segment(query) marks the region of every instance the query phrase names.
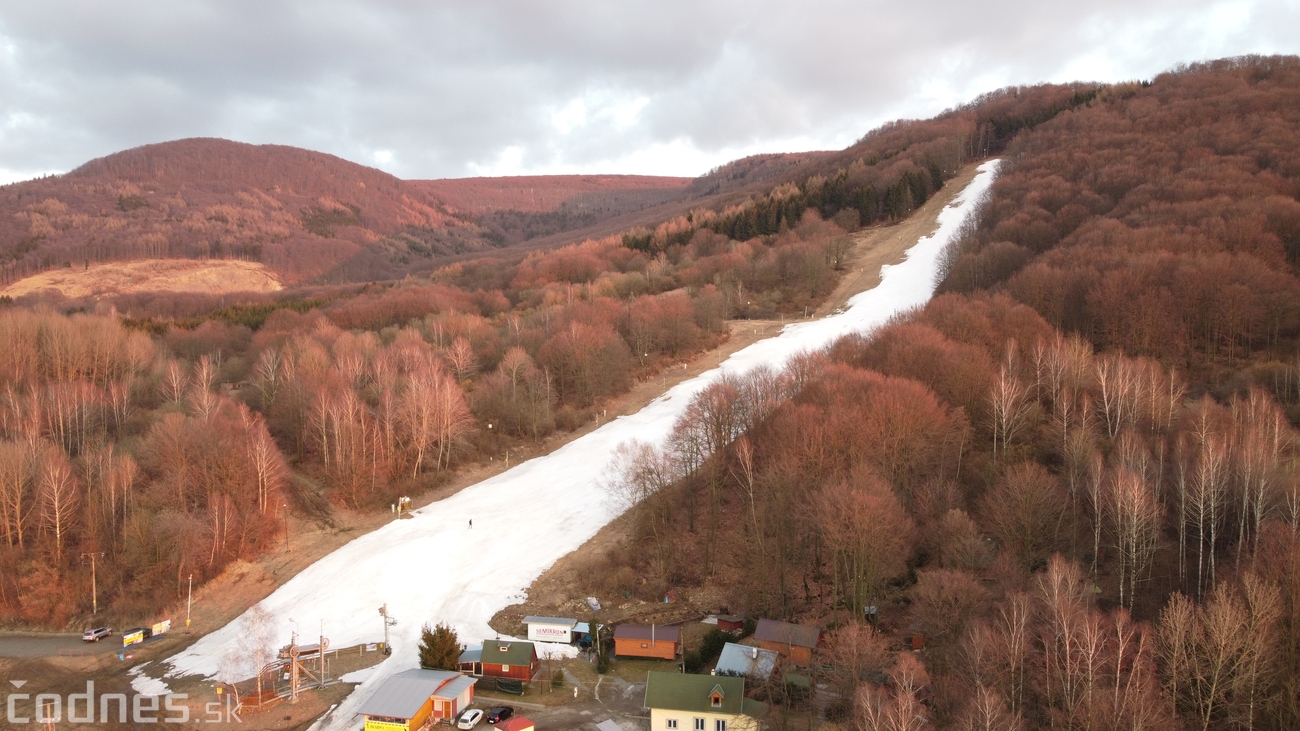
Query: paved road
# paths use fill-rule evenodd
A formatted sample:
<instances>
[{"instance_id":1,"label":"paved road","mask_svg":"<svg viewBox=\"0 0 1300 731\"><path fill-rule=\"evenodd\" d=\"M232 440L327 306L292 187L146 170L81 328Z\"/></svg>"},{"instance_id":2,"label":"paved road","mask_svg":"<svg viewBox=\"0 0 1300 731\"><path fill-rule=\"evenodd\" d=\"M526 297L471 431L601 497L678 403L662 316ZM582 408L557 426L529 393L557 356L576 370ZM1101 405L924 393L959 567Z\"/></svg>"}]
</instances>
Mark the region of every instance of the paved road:
<instances>
[{"instance_id":1,"label":"paved road","mask_svg":"<svg viewBox=\"0 0 1300 731\"><path fill-rule=\"evenodd\" d=\"M66 634L13 634L5 633L0 635L0 657L13 658L39 657L61 655L74 655L115 653L121 649L121 641L119 636L115 634L99 642L92 643L84 642L80 639L80 635Z\"/></svg>"}]
</instances>

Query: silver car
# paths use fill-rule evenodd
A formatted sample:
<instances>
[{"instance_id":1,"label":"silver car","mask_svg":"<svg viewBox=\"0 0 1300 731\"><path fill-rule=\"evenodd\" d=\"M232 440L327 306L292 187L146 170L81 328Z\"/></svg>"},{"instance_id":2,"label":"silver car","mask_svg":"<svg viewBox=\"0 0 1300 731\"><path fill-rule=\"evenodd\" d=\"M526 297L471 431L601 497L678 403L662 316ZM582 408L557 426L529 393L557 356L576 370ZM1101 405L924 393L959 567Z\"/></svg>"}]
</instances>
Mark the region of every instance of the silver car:
<instances>
[{"instance_id":1,"label":"silver car","mask_svg":"<svg viewBox=\"0 0 1300 731\"><path fill-rule=\"evenodd\" d=\"M88 642L97 642L102 638L110 636L112 632L111 628L105 627L100 627L85 630L82 636L82 640Z\"/></svg>"}]
</instances>

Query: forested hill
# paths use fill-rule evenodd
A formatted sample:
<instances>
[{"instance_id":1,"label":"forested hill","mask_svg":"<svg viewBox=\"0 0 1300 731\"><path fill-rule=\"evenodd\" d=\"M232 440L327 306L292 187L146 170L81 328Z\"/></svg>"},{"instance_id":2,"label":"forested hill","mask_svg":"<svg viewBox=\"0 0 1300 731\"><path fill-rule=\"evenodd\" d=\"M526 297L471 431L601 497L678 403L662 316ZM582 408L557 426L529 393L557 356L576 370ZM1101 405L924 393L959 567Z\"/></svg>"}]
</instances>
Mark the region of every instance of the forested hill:
<instances>
[{"instance_id":1,"label":"forested hill","mask_svg":"<svg viewBox=\"0 0 1300 731\"><path fill-rule=\"evenodd\" d=\"M288 284L370 281L431 272L448 261L526 244L533 250L633 231L631 240L654 249L686 241L702 224L739 240L797 225L804 208L814 207L826 218L850 208L858 218L840 220L847 227L904 217L967 161L998 152L1015 134L1104 93L1096 83L1009 89L990 94L932 120L890 123L843 151L756 155L724 165L697 179L610 175L409 181L326 154L278 145L252 145L217 139L189 139L143 146L94 160L67 174L0 187L0 284L46 270L107 261L161 258L236 258L262 262Z\"/></svg>"},{"instance_id":2,"label":"forested hill","mask_svg":"<svg viewBox=\"0 0 1300 731\"><path fill-rule=\"evenodd\" d=\"M854 151L816 162L826 172L710 218L701 224L725 232L766 232L804 205L885 215L955 154L1000 150L1004 164L979 218L948 251L939 294L925 307L865 336L850 337L778 374L761 371L710 385L695 398L665 443L629 450L617 488L632 496L632 538L606 554L574 594L634 593L648 601L696 589L730 609L829 628L815 672L835 694L824 707L829 729L1300 729L1300 270L1300 57L1246 57L1186 66L1135 84L1006 90L931 121L894 125L867 136ZM807 713L782 687L767 687L775 725ZM902 169L894 183L874 171L897 149ZM672 247L674 230L662 227L633 242Z\"/></svg>"},{"instance_id":3,"label":"forested hill","mask_svg":"<svg viewBox=\"0 0 1300 731\"><path fill-rule=\"evenodd\" d=\"M1100 350L1116 349L1192 369L1196 379L1237 388L1251 383L1269 388L1288 404L1297 401L1296 384L1279 366L1294 367L1300 331L1300 58L1278 57L1225 60L1183 68L1062 115L1018 138L1006 151L1009 161L975 232L954 251L942 291L1001 291L1036 309L1051 325L1086 336Z\"/></svg>"},{"instance_id":4,"label":"forested hill","mask_svg":"<svg viewBox=\"0 0 1300 731\"><path fill-rule=\"evenodd\" d=\"M66 174L0 187L0 279L6 282L49 268L90 262L156 258L237 258L264 262L290 284L308 281L354 281L401 276L408 271L429 268L447 256L500 248L540 234L553 234L681 196L690 179L641 176L537 176L512 186L507 179L409 181L326 154L281 145L252 145L217 139L188 139L140 147L93 160ZM533 191L531 203L503 193L503 186Z\"/></svg>"}]
</instances>

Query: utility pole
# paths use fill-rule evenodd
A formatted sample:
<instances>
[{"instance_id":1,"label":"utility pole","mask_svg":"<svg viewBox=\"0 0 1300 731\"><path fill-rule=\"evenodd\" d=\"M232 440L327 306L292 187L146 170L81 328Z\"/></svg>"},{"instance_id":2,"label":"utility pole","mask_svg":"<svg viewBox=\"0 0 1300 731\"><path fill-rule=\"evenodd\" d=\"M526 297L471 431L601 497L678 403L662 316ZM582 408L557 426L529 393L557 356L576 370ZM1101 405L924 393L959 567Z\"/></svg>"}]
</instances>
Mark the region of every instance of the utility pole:
<instances>
[{"instance_id":1,"label":"utility pole","mask_svg":"<svg viewBox=\"0 0 1300 731\"><path fill-rule=\"evenodd\" d=\"M396 624L396 620L388 615L386 603L378 609L383 619L384 625L384 655L391 655L391 649L389 643L389 627Z\"/></svg>"},{"instance_id":2,"label":"utility pole","mask_svg":"<svg viewBox=\"0 0 1300 731\"><path fill-rule=\"evenodd\" d=\"M192 572L188 578L187 607L186 627L189 628L191 624L192 592Z\"/></svg>"},{"instance_id":3,"label":"utility pole","mask_svg":"<svg viewBox=\"0 0 1300 731\"><path fill-rule=\"evenodd\" d=\"M283 516L284 526L284 546L287 553L289 550L288 518L287 505L282 502L281 507Z\"/></svg>"},{"instance_id":4,"label":"utility pole","mask_svg":"<svg viewBox=\"0 0 1300 731\"><path fill-rule=\"evenodd\" d=\"M319 666L320 676L318 680L318 686L324 689L326 678L325 652L327 647L327 642L324 635L323 628L323 618L320 623L319 650Z\"/></svg>"},{"instance_id":5,"label":"utility pole","mask_svg":"<svg viewBox=\"0 0 1300 731\"><path fill-rule=\"evenodd\" d=\"M90 558L92 566L92 614L97 614L97 593L96 570L96 562L97 558L102 558L105 554L101 552L81 553L82 558Z\"/></svg>"},{"instance_id":6,"label":"utility pole","mask_svg":"<svg viewBox=\"0 0 1300 731\"><path fill-rule=\"evenodd\" d=\"M297 643L297 634L296 630L292 634L291 645L289 651L290 673L290 703L295 705L298 701L299 679L299 664L298 659L299 651Z\"/></svg>"}]
</instances>

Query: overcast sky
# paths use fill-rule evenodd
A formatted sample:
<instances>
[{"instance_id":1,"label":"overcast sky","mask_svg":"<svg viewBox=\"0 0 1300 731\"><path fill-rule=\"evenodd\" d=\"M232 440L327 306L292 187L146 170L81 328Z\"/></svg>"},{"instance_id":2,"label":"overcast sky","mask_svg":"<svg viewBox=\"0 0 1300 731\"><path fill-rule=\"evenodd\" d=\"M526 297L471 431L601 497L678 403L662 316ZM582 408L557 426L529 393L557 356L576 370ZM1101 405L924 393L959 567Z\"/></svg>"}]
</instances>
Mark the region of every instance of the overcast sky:
<instances>
[{"instance_id":1,"label":"overcast sky","mask_svg":"<svg viewBox=\"0 0 1300 731\"><path fill-rule=\"evenodd\" d=\"M928 116L1002 86L1053 81L1146 79L1179 63L1242 54L1300 53L1300 0L1088 0L883 1L649 0L645 2L366 0L0 0L0 183L73 168L87 160L142 144L198 135L318 149L407 178L586 172L698 175L730 159L759 152L842 148L885 120Z\"/></svg>"}]
</instances>

